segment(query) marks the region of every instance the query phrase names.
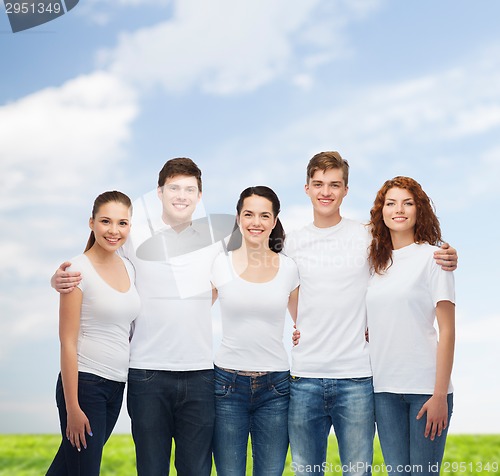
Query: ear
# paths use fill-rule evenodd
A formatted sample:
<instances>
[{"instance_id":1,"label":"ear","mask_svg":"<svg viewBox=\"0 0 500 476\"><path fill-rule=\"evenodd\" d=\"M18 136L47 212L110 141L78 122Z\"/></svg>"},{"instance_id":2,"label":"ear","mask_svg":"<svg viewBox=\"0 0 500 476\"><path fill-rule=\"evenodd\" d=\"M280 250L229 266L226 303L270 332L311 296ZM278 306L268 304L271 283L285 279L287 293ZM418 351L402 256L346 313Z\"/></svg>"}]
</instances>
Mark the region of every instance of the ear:
<instances>
[{"instance_id":1,"label":"ear","mask_svg":"<svg viewBox=\"0 0 500 476\"><path fill-rule=\"evenodd\" d=\"M89 218L89 228L93 231L94 224L94 220L91 216L91 218Z\"/></svg>"},{"instance_id":2,"label":"ear","mask_svg":"<svg viewBox=\"0 0 500 476\"><path fill-rule=\"evenodd\" d=\"M306 183L304 186L304 190L307 195L309 195L309 183Z\"/></svg>"},{"instance_id":3,"label":"ear","mask_svg":"<svg viewBox=\"0 0 500 476\"><path fill-rule=\"evenodd\" d=\"M347 187L346 185L345 190L344 197L347 196L349 189L348 185Z\"/></svg>"},{"instance_id":4,"label":"ear","mask_svg":"<svg viewBox=\"0 0 500 476\"><path fill-rule=\"evenodd\" d=\"M162 187L158 186L157 189L157 195L160 200L161 202L163 198L163 191Z\"/></svg>"}]
</instances>

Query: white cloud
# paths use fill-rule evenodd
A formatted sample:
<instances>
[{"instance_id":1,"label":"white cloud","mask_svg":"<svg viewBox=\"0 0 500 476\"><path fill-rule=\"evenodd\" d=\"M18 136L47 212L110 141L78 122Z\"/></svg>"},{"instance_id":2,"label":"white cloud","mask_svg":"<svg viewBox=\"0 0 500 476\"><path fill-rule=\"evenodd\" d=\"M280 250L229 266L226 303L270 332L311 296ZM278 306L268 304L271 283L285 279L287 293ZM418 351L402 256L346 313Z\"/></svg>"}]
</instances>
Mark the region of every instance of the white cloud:
<instances>
[{"instance_id":1,"label":"white cloud","mask_svg":"<svg viewBox=\"0 0 500 476\"><path fill-rule=\"evenodd\" d=\"M195 0L184 0L175 2L173 18L157 25L122 35L117 48L101 52L99 56L101 63L117 74L142 86L160 85L169 93L198 88L208 93L221 95L249 92L279 77L283 78L290 73L301 85L314 68L345 54L348 48L344 39L344 27L352 20L360 17L360 2L324 2L313 0L308 2L284 0L269 1L235 2L231 0L214 0L210 2ZM375 9L380 3L374 1L369 3L369 9Z\"/></svg>"},{"instance_id":2,"label":"white cloud","mask_svg":"<svg viewBox=\"0 0 500 476\"><path fill-rule=\"evenodd\" d=\"M123 148L129 137L131 123L137 113L134 93L110 73L96 72L90 75L78 77L56 88L46 88L0 108L0 127L2 131L0 177L0 208L6 211L28 206L41 206L48 203L60 202L61 196L66 196L70 201L76 187L80 187L83 179L94 180L109 167L115 166L123 156Z\"/></svg>"},{"instance_id":3,"label":"white cloud","mask_svg":"<svg viewBox=\"0 0 500 476\"><path fill-rule=\"evenodd\" d=\"M88 235L87 222L94 197L108 187L110 176L120 169L120 161L126 157L124 149L131 132L131 124L137 113L135 97L129 88L109 73L97 72L90 75L78 77L58 87L46 88L0 108L0 128L2 135L0 146L0 215L2 234L0 241L0 282L5 293L1 300L2 316L0 323L3 356L20 340L30 335L35 341L44 335L44 324L57 318L55 294L49 287L49 278L56 266L53 260L69 252L67 259L83 249ZM88 201L82 199L90 194Z\"/></svg>"}]
</instances>

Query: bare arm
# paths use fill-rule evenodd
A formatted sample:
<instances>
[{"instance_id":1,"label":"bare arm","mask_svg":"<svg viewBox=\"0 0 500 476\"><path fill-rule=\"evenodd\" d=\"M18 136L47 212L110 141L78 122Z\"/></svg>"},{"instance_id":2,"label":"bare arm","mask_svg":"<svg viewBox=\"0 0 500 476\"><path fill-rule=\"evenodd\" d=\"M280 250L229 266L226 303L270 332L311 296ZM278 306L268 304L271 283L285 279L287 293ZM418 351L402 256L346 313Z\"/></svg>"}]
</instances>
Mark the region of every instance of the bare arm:
<instances>
[{"instance_id":1,"label":"bare arm","mask_svg":"<svg viewBox=\"0 0 500 476\"><path fill-rule=\"evenodd\" d=\"M418 420L427 412L427 422L425 432L425 437L430 436L430 440L434 440L435 436L441 436L442 431L448 426L448 411L447 398L448 388L451 376L454 356L455 336L455 305L449 301L441 301L437 303L436 314L439 330L439 340L437 350L437 355L436 378L434 392L431 398L424 404L417 416Z\"/></svg>"},{"instance_id":2,"label":"bare arm","mask_svg":"<svg viewBox=\"0 0 500 476\"><path fill-rule=\"evenodd\" d=\"M440 249L433 254L437 264L441 266L443 270L448 271L453 271L457 269L458 263L458 257L456 249L452 248L448 243L443 243Z\"/></svg>"},{"instance_id":3,"label":"bare arm","mask_svg":"<svg viewBox=\"0 0 500 476\"><path fill-rule=\"evenodd\" d=\"M218 297L218 290L212 285L212 305L214 304Z\"/></svg>"},{"instance_id":4,"label":"bare arm","mask_svg":"<svg viewBox=\"0 0 500 476\"><path fill-rule=\"evenodd\" d=\"M68 272L64 270L72 264L69 262L63 262L60 266L55 273L51 278L51 285L58 293L64 294L72 292L75 288L81 281L81 277L80 272Z\"/></svg>"},{"instance_id":5,"label":"bare arm","mask_svg":"<svg viewBox=\"0 0 500 476\"><path fill-rule=\"evenodd\" d=\"M86 449L86 432L90 435L92 435L90 424L86 416L79 406L78 395L78 377L77 346L80 323L80 317L82 298L82 293L79 288L74 292L60 295L59 328L59 334L61 346L61 374L63 385L67 414L67 421L66 436L74 447L75 445L79 452L82 446Z\"/></svg>"}]
</instances>

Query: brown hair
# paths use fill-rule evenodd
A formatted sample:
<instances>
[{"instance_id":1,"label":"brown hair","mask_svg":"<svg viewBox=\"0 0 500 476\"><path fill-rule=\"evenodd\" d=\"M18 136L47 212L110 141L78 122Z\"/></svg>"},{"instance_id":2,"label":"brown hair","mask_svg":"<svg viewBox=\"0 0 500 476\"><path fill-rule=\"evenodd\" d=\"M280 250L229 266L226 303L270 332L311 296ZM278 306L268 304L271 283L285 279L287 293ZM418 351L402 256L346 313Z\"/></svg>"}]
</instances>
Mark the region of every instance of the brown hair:
<instances>
[{"instance_id":1,"label":"brown hair","mask_svg":"<svg viewBox=\"0 0 500 476\"><path fill-rule=\"evenodd\" d=\"M121 192L117 191L108 191L102 193L95 199L94 204L92 210L92 219L94 219L100 208L102 206L110 202L114 202L121 203L131 210L132 204L130 198L125 194ZM88 251L95 243L95 236L93 231L91 231L87 244L85 248L84 252Z\"/></svg>"},{"instance_id":2,"label":"brown hair","mask_svg":"<svg viewBox=\"0 0 500 476\"><path fill-rule=\"evenodd\" d=\"M174 158L167 161L159 173L158 183L158 187L163 187L167 179L179 175L192 176L196 178L199 191L200 193L202 190L202 182L201 177L202 173L199 167L189 158Z\"/></svg>"},{"instance_id":3,"label":"brown hair","mask_svg":"<svg viewBox=\"0 0 500 476\"><path fill-rule=\"evenodd\" d=\"M442 239L439 221L435 213L435 207L431 200L423 190L420 184L413 179L408 177L398 176L385 182L382 187L377 193L373 206L370 212L370 224L372 239L369 249L369 262L374 271L378 274L382 274L392 263L392 242L389 229L384 223L382 211L384 205L387 192L393 188L399 188L407 190L412 194L416 208L416 221L414 233L416 243L427 243L433 245L438 245L442 243Z\"/></svg>"},{"instance_id":4,"label":"brown hair","mask_svg":"<svg viewBox=\"0 0 500 476\"><path fill-rule=\"evenodd\" d=\"M321 152L313 156L310 160L307 167L307 184L318 170L322 170L324 172L330 169L341 169L343 173L343 177L345 186L348 186L349 166L347 161L343 159L338 151L328 151L324 152Z\"/></svg>"}]
</instances>

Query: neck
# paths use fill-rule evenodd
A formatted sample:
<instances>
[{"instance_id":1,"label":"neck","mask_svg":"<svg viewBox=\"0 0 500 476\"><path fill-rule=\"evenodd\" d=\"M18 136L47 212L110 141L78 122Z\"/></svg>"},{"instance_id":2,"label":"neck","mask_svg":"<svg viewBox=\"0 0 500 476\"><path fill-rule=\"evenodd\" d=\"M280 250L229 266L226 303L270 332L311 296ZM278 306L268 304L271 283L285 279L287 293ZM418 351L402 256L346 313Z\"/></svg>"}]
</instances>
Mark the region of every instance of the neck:
<instances>
[{"instance_id":1,"label":"neck","mask_svg":"<svg viewBox=\"0 0 500 476\"><path fill-rule=\"evenodd\" d=\"M405 232L390 232L391 236L392 246L394 250L400 249L409 245L415 243L414 234L413 230L409 230Z\"/></svg>"},{"instance_id":2,"label":"neck","mask_svg":"<svg viewBox=\"0 0 500 476\"><path fill-rule=\"evenodd\" d=\"M85 253L89 257L91 257L95 261L101 263L110 263L116 260L117 257L116 252L104 250L103 248L96 243Z\"/></svg>"},{"instance_id":3,"label":"neck","mask_svg":"<svg viewBox=\"0 0 500 476\"><path fill-rule=\"evenodd\" d=\"M252 243L249 243L244 240L243 239L241 247L234 251L239 254L246 255L248 260L254 261L263 259L271 254L275 254L269 247L267 242L265 245L256 245Z\"/></svg>"},{"instance_id":4,"label":"neck","mask_svg":"<svg viewBox=\"0 0 500 476\"><path fill-rule=\"evenodd\" d=\"M328 216L324 216L314 213L313 223L316 227L321 228L329 228L339 224L342 219L341 215L339 210L336 213Z\"/></svg>"},{"instance_id":5,"label":"neck","mask_svg":"<svg viewBox=\"0 0 500 476\"><path fill-rule=\"evenodd\" d=\"M178 233L182 232L182 231L190 226L192 222L192 218L190 217L189 216L189 221L183 221L181 222L174 220L170 217L164 214L163 213L162 218L163 222L168 225L175 231Z\"/></svg>"}]
</instances>

